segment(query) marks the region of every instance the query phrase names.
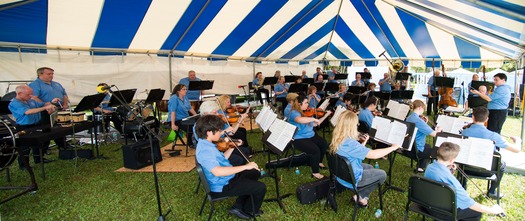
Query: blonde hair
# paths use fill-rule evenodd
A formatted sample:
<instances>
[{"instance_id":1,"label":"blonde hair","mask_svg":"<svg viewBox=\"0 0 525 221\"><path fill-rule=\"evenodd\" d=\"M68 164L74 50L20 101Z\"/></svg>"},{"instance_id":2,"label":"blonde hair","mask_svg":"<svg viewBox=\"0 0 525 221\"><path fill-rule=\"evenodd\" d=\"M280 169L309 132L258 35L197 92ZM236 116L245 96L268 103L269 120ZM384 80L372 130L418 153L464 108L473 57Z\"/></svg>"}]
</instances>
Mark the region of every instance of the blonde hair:
<instances>
[{"instance_id":1,"label":"blonde hair","mask_svg":"<svg viewBox=\"0 0 525 221\"><path fill-rule=\"evenodd\" d=\"M344 111L340 116L337 122L336 126L333 131L332 140L330 146L330 153L336 154L338 150L340 145L343 143L345 139L350 138L356 140L358 140L359 133L357 129L358 125L358 119L357 114L351 111Z\"/></svg>"},{"instance_id":2,"label":"blonde hair","mask_svg":"<svg viewBox=\"0 0 525 221\"><path fill-rule=\"evenodd\" d=\"M220 106L219 108L225 109L229 107L226 106L226 102L232 99L231 98L229 95L222 95L217 98Z\"/></svg>"},{"instance_id":3,"label":"blonde hair","mask_svg":"<svg viewBox=\"0 0 525 221\"><path fill-rule=\"evenodd\" d=\"M297 111L302 115L300 116L304 116L304 113L302 109L301 108L301 103L306 100L307 100L307 98L306 96L301 94L301 95L298 96L293 102L291 109Z\"/></svg>"},{"instance_id":4,"label":"blonde hair","mask_svg":"<svg viewBox=\"0 0 525 221\"><path fill-rule=\"evenodd\" d=\"M297 93L288 93L286 97L286 101L289 103L294 100L299 96Z\"/></svg>"},{"instance_id":5,"label":"blonde hair","mask_svg":"<svg viewBox=\"0 0 525 221\"><path fill-rule=\"evenodd\" d=\"M410 105L410 109L413 110L418 109L416 108L423 107L421 108L426 109L426 106L424 102L420 100L414 100Z\"/></svg>"}]
</instances>

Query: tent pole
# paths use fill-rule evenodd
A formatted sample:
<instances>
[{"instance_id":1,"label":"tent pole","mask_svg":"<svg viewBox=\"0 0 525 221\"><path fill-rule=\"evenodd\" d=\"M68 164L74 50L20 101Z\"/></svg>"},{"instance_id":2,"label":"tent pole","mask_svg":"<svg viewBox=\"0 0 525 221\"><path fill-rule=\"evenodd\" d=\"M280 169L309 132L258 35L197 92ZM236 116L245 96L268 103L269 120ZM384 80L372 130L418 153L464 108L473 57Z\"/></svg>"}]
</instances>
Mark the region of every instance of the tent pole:
<instances>
[{"instance_id":1,"label":"tent pole","mask_svg":"<svg viewBox=\"0 0 525 221\"><path fill-rule=\"evenodd\" d=\"M525 84L525 66L523 63L523 62L525 59L525 55L522 54L521 58L517 62L517 67L521 67L522 67L522 71L524 75L521 84ZM522 123L520 139L521 137L522 141L525 135L525 118L522 112L523 112L523 109L521 109L520 114L522 117ZM518 68L516 68L515 71L516 78L517 78L518 72ZM522 98L523 98L523 94L520 94ZM518 91L521 93L522 93L522 91ZM521 102L520 104L520 109L521 107ZM519 63L519 66L518 65Z\"/></svg>"},{"instance_id":2,"label":"tent pole","mask_svg":"<svg viewBox=\"0 0 525 221\"><path fill-rule=\"evenodd\" d=\"M169 67L169 77L170 93L171 95L171 91L173 87L172 74L172 55L171 51L168 55Z\"/></svg>"}]
</instances>

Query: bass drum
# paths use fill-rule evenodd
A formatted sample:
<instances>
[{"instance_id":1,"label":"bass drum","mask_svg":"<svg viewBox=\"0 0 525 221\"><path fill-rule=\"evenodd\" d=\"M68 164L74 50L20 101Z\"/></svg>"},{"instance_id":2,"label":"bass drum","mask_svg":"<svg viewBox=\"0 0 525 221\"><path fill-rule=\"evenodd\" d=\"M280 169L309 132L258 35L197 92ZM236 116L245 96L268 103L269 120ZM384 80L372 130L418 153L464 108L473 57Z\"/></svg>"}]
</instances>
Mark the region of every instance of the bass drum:
<instances>
[{"instance_id":1,"label":"bass drum","mask_svg":"<svg viewBox=\"0 0 525 221\"><path fill-rule=\"evenodd\" d=\"M138 138L147 138L147 132L146 128L143 128L143 127L138 120L135 120L131 121L127 121L125 122L124 131L123 131L125 135L129 138L134 138L135 136ZM152 116L150 116L144 119L144 123L147 123L149 127L154 133L154 134L158 134L160 130L160 124L159 120Z\"/></svg>"},{"instance_id":2,"label":"bass drum","mask_svg":"<svg viewBox=\"0 0 525 221\"><path fill-rule=\"evenodd\" d=\"M15 147L15 140L14 138L15 136L13 132L9 126L2 120L1 119L0 128L0 171L10 166L15 160L18 154Z\"/></svg>"}]
</instances>

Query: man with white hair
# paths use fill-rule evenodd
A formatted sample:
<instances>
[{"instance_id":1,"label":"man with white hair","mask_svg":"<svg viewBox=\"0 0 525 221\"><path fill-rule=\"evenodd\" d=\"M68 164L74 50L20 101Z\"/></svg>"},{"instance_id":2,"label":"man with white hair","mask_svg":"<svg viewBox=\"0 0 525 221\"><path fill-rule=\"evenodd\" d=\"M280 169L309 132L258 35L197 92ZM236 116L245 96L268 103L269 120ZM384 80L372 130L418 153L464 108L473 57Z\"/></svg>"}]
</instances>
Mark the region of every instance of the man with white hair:
<instances>
[{"instance_id":1,"label":"man with white hair","mask_svg":"<svg viewBox=\"0 0 525 221\"><path fill-rule=\"evenodd\" d=\"M180 79L179 84L184 84L188 89L186 96L191 101L195 101L200 99L201 91L199 90L189 90L189 87L190 81L201 81L201 79L196 77L196 73L194 70L190 70L188 73L188 77Z\"/></svg>"}]
</instances>

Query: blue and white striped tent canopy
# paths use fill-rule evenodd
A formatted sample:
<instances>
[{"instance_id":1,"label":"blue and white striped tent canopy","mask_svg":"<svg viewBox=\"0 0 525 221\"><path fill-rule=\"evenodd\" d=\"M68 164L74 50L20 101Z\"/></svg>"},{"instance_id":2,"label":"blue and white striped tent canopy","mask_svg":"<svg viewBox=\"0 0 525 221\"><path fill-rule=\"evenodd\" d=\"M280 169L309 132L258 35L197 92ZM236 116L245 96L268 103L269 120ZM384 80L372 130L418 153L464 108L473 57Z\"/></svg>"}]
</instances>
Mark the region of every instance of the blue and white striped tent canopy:
<instances>
[{"instance_id":1,"label":"blue and white striped tent canopy","mask_svg":"<svg viewBox=\"0 0 525 221\"><path fill-rule=\"evenodd\" d=\"M265 1L251 0L106 0L60 0L14 1L4 0L0 6L0 49L4 51L36 51L46 53L46 49L65 49L90 51L95 55L109 52L128 53L172 54L176 56L193 56L223 59L274 61L318 61L323 60L360 61L369 66L374 66L383 58L378 56L384 51L389 58L402 58L405 62L419 60L428 64L432 59L462 61L462 67L479 67L483 61L515 59L521 59L525 50L525 0L456 0L312 0L269 0Z\"/></svg>"}]
</instances>

